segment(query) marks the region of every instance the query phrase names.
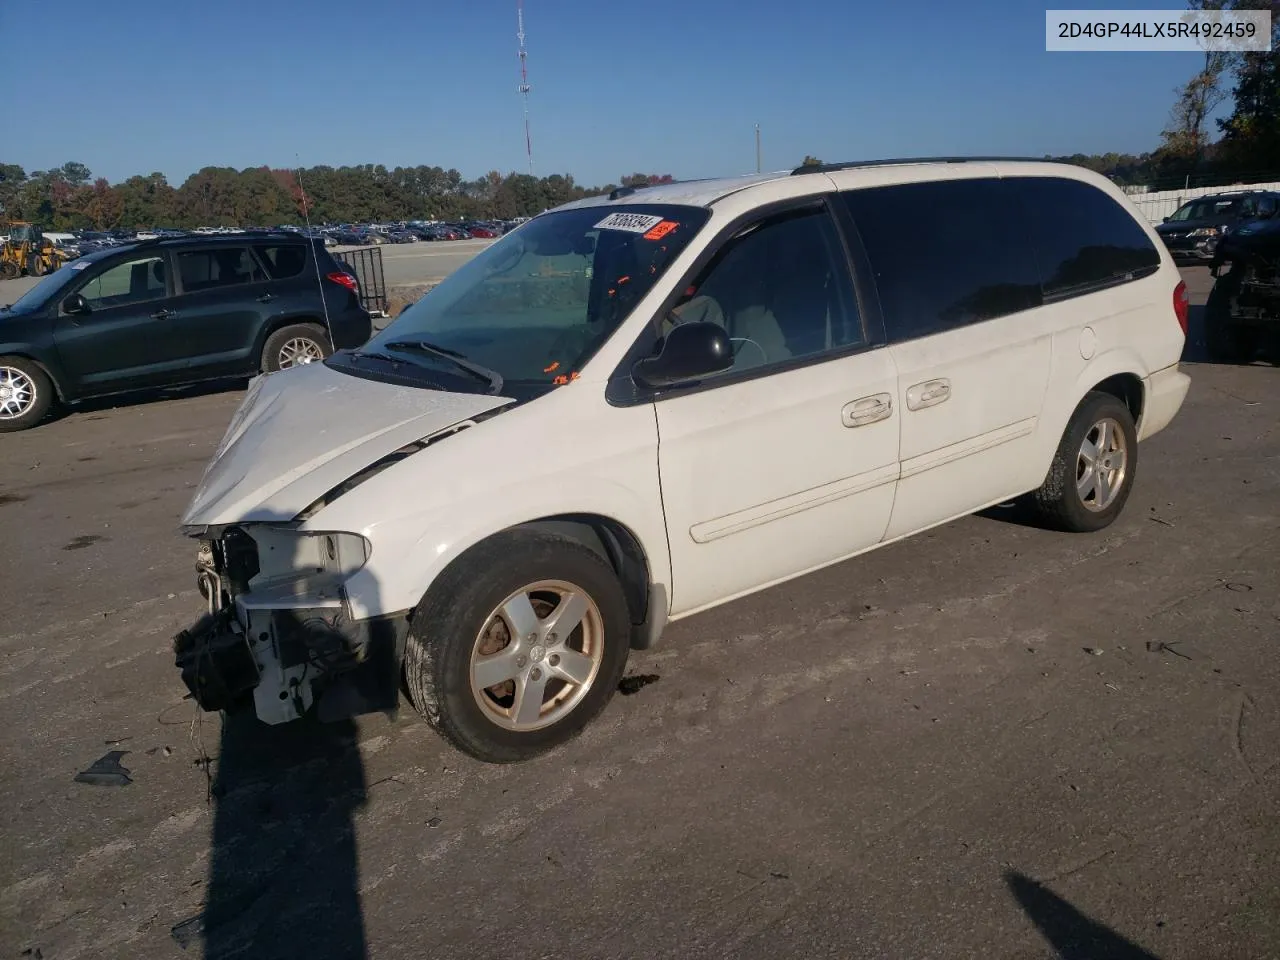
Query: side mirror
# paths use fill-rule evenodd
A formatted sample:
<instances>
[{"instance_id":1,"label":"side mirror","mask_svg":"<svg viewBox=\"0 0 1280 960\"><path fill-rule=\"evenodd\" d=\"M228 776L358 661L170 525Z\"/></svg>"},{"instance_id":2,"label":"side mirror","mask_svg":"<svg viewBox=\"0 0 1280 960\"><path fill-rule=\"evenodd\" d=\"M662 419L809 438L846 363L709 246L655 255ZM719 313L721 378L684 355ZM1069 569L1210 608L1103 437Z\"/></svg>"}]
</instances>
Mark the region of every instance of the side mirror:
<instances>
[{"instance_id":1,"label":"side mirror","mask_svg":"<svg viewBox=\"0 0 1280 960\"><path fill-rule=\"evenodd\" d=\"M1171 217L1169 216L1165 216L1162 222L1166 223L1171 221Z\"/></svg>"},{"instance_id":2,"label":"side mirror","mask_svg":"<svg viewBox=\"0 0 1280 960\"><path fill-rule=\"evenodd\" d=\"M63 312L69 315L89 314L91 310L85 298L81 294L77 293L69 296L63 300L62 305Z\"/></svg>"},{"instance_id":3,"label":"side mirror","mask_svg":"<svg viewBox=\"0 0 1280 960\"><path fill-rule=\"evenodd\" d=\"M731 342L725 329L712 322L700 321L676 325L665 338L660 352L655 356L642 359L633 366L632 375L637 383L647 388L661 388L692 382L726 371L732 367L734 362Z\"/></svg>"}]
</instances>

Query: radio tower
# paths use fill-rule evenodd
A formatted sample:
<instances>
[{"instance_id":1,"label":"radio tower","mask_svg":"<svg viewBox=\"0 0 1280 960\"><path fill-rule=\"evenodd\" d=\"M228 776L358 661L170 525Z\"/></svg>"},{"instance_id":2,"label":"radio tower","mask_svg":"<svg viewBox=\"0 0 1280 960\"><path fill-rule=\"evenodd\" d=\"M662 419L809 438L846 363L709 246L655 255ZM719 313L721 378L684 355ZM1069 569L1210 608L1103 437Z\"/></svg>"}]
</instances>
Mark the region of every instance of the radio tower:
<instances>
[{"instance_id":1,"label":"radio tower","mask_svg":"<svg viewBox=\"0 0 1280 960\"><path fill-rule=\"evenodd\" d=\"M523 97L524 122L529 172L532 177L534 172L529 121L529 114L528 101L531 88L527 76L525 37L523 18L523 0L517 0L517 8L519 52L521 79L518 91Z\"/></svg>"}]
</instances>

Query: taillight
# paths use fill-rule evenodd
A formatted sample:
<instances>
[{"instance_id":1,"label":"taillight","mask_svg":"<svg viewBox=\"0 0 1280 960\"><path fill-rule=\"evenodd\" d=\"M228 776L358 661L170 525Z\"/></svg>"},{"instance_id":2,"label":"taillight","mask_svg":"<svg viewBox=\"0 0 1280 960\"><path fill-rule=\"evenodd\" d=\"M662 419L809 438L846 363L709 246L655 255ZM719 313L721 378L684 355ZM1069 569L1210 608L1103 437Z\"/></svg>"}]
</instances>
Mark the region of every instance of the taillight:
<instances>
[{"instance_id":1,"label":"taillight","mask_svg":"<svg viewBox=\"0 0 1280 960\"><path fill-rule=\"evenodd\" d=\"M1185 337L1188 333L1189 313L1189 299L1185 282L1181 280L1176 287L1173 296L1173 304L1178 323Z\"/></svg>"},{"instance_id":2,"label":"taillight","mask_svg":"<svg viewBox=\"0 0 1280 960\"><path fill-rule=\"evenodd\" d=\"M358 283L355 277L348 273L340 271L336 271L327 274L327 279L346 288L353 293L359 294Z\"/></svg>"}]
</instances>

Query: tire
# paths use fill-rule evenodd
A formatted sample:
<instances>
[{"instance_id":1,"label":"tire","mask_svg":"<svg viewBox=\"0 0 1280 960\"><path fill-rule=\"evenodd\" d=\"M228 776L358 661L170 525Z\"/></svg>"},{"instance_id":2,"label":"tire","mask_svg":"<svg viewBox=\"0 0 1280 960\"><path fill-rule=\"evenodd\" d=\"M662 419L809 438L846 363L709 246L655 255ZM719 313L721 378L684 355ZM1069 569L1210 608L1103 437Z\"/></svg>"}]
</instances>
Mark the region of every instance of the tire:
<instances>
[{"instance_id":1,"label":"tire","mask_svg":"<svg viewBox=\"0 0 1280 960\"><path fill-rule=\"evenodd\" d=\"M0 432L16 432L34 427L44 419L54 405L55 397L53 385L49 378L37 364L23 357L0 357Z\"/></svg>"},{"instance_id":2,"label":"tire","mask_svg":"<svg viewBox=\"0 0 1280 960\"><path fill-rule=\"evenodd\" d=\"M625 595L610 562L574 539L517 528L475 546L443 573L414 613L406 645L404 672L411 703L435 730L460 750L484 762L507 763L529 760L573 739L608 704L624 672L630 649L630 618ZM554 634L554 617L566 593L580 595L574 607L587 609L567 637ZM508 618L498 616L504 605L519 610L517 598L526 598L526 641L513 640ZM473 678L474 657L491 654L491 677L514 675L482 690ZM537 713L518 714L521 703L515 691L520 687L537 692ZM567 653L574 654L572 669L587 682L573 685L558 677L557 670L569 669ZM554 592L531 588L555 584L562 592L554 606L546 607Z\"/></svg>"},{"instance_id":3,"label":"tire","mask_svg":"<svg viewBox=\"0 0 1280 960\"><path fill-rule=\"evenodd\" d=\"M10 261L6 261L0 264L0 280L7 279L13 279L19 277L21 272L20 268L17 263Z\"/></svg>"},{"instance_id":4,"label":"tire","mask_svg":"<svg viewBox=\"0 0 1280 960\"><path fill-rule=\"evenodd\" d=\"M1138 462L1138 445L1133 417L1126 404L1109 393L1089 392L1073 413L1061 440L1044 483L1031 497L1032 508L1047 525L1070 532L1094 532L1109 526L1122 511L1132 488ZM1108 441L1108 458L1113 468L1100 475L1112 479L1110 491L1099 506L1100 488L1095 484L1082 488L1081 480L1091 484L1091 476L1085 458L1085 444L1097 445L1099 426L1106 422L1116 438ZM1123 455L1117 467L1116 451Z\"/></svg>"},{"instance_id":5,"label":"tire","mask_svg":"<svg viewBox=\"0 0 1280 960\"><path fill-rule=\"evenodd\" d=\"M259 368L265 373L270 373L309 362L316 362L330 356L333 351L328 337L321 326L309 323L288 325L272 333L265 342ZM289 360L290 356L297 358L295 362ZM310 359L302 359L301 355L309 356Z\"/></svg>"}]
</instances>

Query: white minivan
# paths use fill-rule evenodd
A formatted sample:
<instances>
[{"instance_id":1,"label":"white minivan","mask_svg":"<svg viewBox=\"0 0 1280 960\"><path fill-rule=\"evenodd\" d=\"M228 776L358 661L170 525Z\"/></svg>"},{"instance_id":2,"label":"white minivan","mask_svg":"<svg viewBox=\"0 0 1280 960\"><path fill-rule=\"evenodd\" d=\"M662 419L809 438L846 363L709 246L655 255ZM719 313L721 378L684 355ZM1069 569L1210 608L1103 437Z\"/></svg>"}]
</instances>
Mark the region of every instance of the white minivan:
<instances>
[{"instance_id":1,"label":"white minivan","mask_svg":"<svg viewBox=\"0 0 1280 960\"><path fill-rule=\"evenodd\" d=\"M198 577L209 611L173 645L185 681L205 710L251 706L266 723L287 722L313 709L325 720L396 708L402 683L420 713L455 746L488 762L520 761L568 740L607 705L632 650L653 646L668 623L1021 495L1064 531L1098 531L1118 516L1133 485L1140 442L1170 424L1190 385L1178 366L1187 328L1187 292L1164 246L1110 181L1076 166L986 158L888 161L803 167L794 172L616 190L541 214L487 248L360 348L254 381L182 520L199 545Z\"/></svg>"}]
</instances>

